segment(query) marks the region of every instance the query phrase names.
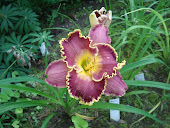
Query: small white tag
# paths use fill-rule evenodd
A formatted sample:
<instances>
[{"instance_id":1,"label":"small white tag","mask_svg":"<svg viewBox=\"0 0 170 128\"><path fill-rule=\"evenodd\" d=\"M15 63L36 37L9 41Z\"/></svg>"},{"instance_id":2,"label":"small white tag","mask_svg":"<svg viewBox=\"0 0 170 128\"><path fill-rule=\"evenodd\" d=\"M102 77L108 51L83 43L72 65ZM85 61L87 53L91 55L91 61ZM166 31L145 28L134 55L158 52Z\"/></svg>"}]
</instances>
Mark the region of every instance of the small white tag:
<instances>
[{"instance_id":1,"label":"small white tag","mask_svg":"<svg viewBox=\"0 0 170 128\"><path fill-rule=\"evenodd\" d=\"M135 75L135 80L140 80L145 81L144 73L140 73L140 74Z\"/></svg>"},{"instance_id":2,"label":"small white tag","mask_svg":"<svg viewBox=\"0 0 170 128\"><path fill-rule=\"evenodd\" d=\"M43 42L40 47L41 54L44 56L45 54L45 50L47 50L47 54L48 56L48 51L45 45L45 42Z\"/></svg>"},{"instance_id":3,"label":"small white tag","mask_svg":"<svg viewBox=\"0 0 170 128\"><path fill-rule=\"evenodd\" d=\"M120 111L118 110L114 110L110 109L110 119L116 121L117 123L120 119ZM120 104L120 99L118 98L114 99L110 99L109 102L109 103Z\"/></svg>"}]
</instances>

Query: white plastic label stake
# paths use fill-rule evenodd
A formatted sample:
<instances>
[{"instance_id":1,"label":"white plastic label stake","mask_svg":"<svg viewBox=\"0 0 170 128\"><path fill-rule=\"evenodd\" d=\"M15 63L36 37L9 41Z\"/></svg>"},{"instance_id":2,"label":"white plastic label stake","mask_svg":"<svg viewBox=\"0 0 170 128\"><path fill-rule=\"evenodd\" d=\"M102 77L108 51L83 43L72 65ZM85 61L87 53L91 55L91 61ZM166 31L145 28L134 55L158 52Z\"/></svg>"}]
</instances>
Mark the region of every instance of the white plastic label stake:
<instances>
[{"instance_id":1,"label":"white plastic label stake","mask_svg":"<svg viewBox=\"0 0 170 128\"><path fill-rule=\"evenodd\" d=\"M114 110L110 109L110 120L113 120L117 122L120 120L120 111L118 110ZM109 103L120 104L120 99L118 98L114 99L110 99L109 102Z\"/></svg>"},{"instance_id":2,"label":"white plastic label stake","mask_svg":"<svg viewBox=\"0 0 170 128\"><path fill-rule=\"evenodd\" d=\"M135 75L135 80L140 80L145 81L144 73L140 73L140 74Z\"/></svg>"},{"instance_id":3,"label":"white plastic label stake","mask_svg":"<svg viewBox=\"0 0 170 128\"><path fill-rule=\"evenodd\" d=\"M45 50L47 50L47 54L48 56L48 51L45 45L45 42L43 42L40 47L41 54L44 56L45 54Z\"/></svg>"}]
</instances>

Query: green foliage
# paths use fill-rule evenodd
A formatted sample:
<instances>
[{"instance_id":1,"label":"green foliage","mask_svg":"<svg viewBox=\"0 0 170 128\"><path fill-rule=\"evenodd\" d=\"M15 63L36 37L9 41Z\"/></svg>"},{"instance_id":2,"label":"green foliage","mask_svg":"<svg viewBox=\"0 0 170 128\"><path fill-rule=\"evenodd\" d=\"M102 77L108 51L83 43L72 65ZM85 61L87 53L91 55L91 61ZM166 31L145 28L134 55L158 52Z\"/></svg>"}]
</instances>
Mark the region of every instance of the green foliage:
<instances>
[{"instance_id":1,"label":"green foliage","mask_svg":"<svg viewBox=\"0 0 170 128\"><path fill-rule=\"evenodd\" d=\"M14 23L18 20L17 15L18 17L19 13L17 9L18 8L12 7L11 8L11 4L7 6L4 5L0 10L0 19L1 27L0 25L1 30L1 34L2 33L4 29L7 33L9 29L9 27L13 29L14 29Z\"/></svg>"},{"instance_id":2,"label":"green foliage","mask_svg":"<svg viewBox=\"0 0 170 128\"><path fill-rule=\"evenodd\" d=\"M126 59L127 63L120 71L126 83L129 87L130 92L125 95L128 103L136 106L135 107L120 104L121 105L117 105L106 103L102 103L98 102L91 106L87 106L83 105L77 106L77 101L69 96L67 89L57 89L47 84L42 80L30 77L17 77L22 76L27 72L30 73L30 70L24 68L20 64L25 61L26 65L23 66L28 66L30 61L29 58L37 59L36 58L35 54L38 49L36 45L40 46L44 41L50 47L50 41L54 41L53 37L47 29L40 31L40 22L44 22L44 18L47 11L51 12L51 8L44 11L45 7L49 7L54 4L61 2L61 7L59 6L57 10L52 10L52 16L49 16L48 25L49 29L57 29L71 31L70 29L57 27L51 28L54 22L54 19L61 20L64 18L71 20L76 27L79 28L79 26L74 20L70 18L70 15L75 12L74 8L80 5L80 0L73 1L67 0L63 1L57 0L44 0L40 1L36 0L17 0L15 4L4 4L0 10L0 27L1 31L0 40L0 94L0 127L3 127L5 120L11 120L11 122L7 124L16 128L22 127L23 109L25 107L37 106L36 111L42 108L40 105L49 107L52 111L52 113L48 114L41 126L43 128L47 127L47 125L54 116L59 113L53 113L59 105L68 115L72 115L76 111L83 108L112 109L117 109L122 111L140 114L151 118L161 123L164 123L155 117L159 114L156 110L153 115L142 110L134 107L143 108L145 111L145 105L142 98L146 95L148 95L148 100L153 104L158 101L162 102L161 107L161 112L163 110L170 99L170 95L164 90L170 90L168 83L169 84L170 74L167 79L167 84L159 82L147 81L136 81L132 80L136 74L145 69L145 65L156 63L165 67L165 74L169 69L169 54L170 52L169 43L168 23L169 19L167 18L169 11L165 0L159 2L154 0L150 1L137 1L133 0L125 1L118 1L115 6L122 4L121 8L117 10L111 5L111 1L103 1L106 7L112 9L113 12L120 11L118 14L123 14L119 17L113 15L113 21L110 27L109 33L112 40L112 44L116 50L122 55L119 57L119 61ZM72 116L72 121L76 128L83 127L88 127L88 123L81 118L76 116ZM35 86L31 87L26 85L25 81L35 81L41 83L47 88L47 92L42 92L42 90L37 90ZM147 90L145 88L155 88L164 89L161 97L157 94ZM26 97L36 97L40 95L49 100L33 100ZM36 116L37 112L32 113L32 118L36 124L38 122ZM130 101L133 95L135 98L134 103ZM77 14L84 17L84 11L82 14ZM39 15L43 15L42 21L38 21L42 18ZM150 127L157 127L155 124L154 125L150 125ZM131 89L134 85L136 90ZM160 105L154 107L153 111ZM68 15L67 10L71 10ZM86 31L86 35L89 30L81 30ZM21 99L21 95L26 96ZM149 103L149 108L152 107ZM46 57L46 64L47 62L47 55ZM67 15L62 11L65 11ZM148 103L146 109L148 109Z\"/></svg>"},{"instance_id":3,"label":"green foliage","mask_svg":"<svg viewBox=\"0 0 170 128\"><path fill-rule=\"evenodd\" d=\"M27 33L31 31L35 31L40 29L39 26L39 22L37 18L38 14L37 16L32 10L24 9L26 10L19 9L21 8L13 7L11 4L7 6L4 5L0 11L0 22L1 26L0 26L2 34L1 33L0 46L0 64L1 69L0 69L2 72L0 73L2 76L3 71L4 71L9 68L6 66L9 66L11 61L10 60L14 61L14 59L17 59L17 62L22 65L31 67L31 65L30 61L33 60L37 59L37 55L35 54L37 51L38 47L31 43L33 41L32 40L28 34L22 36L23 33L24 35L24 31ZM9 71L0 78L4 78L7 74L8 77L11 76L12 72ZM26 69L24 69L20 66L15 64L15 65L18 69L21 68L21 70L26 70L27 73L29 71ZM19 33L22 35L15 34L18 33L16 30L18 27ZM16 69L16 72L17 70L20 74L20 71ZM12 33L10 37L9 34L11 33ZM13 68L9 69L12 70L12 69ZM10 72L9 74L7 73ZM10 33L9 31L10 29Z\"/></svg>"},{"instance_id":4,"label":"green foliage","mask_svg":"<svg viewBox=\"0 0 170 128\"><path fill-rule=\"evenodd\" d=\"M12 97L19 98L20 97L20 93L16 91L12 91L11 89L1 89L0 98L0 103L8 102Z\"/></svg>"},{"instance_id":5,"label":"green foliage","mask_svg":"<svg viewBox=\"0 0 170 128\"><path fill-rule=\"evenodd\" d=\"M9 50L13 47L14 47L18 50L22 49L22 51L26 51L32 48L37 49L37 47L34 47L36 46L31 44L32 40L32 39L29 38L29 35L24 35L23 37L20 35L15 36L17 35L13 32L11 35L12 36L6 36L6 38L9 43L6 43L5 46L0 47L5 51Z\"/></svg>"},{"instance_id":6,"label":"green foliage","mask_svg":"<svg viewBox=\"0 0 170 128\"><path fill-rule=\"evenodd\" d=\"M166 66L166 71L170 70L169 63L169 54L170 50L169 45L169 38L167 28L167 26L165 22L166 20L166 14L168 13L168 9L165 8L164 10L159 10L160 7L164 5L166 1L159 2L159 3L155 1L154 3L150 4L149 4L145 1L140 1L142 2L132 0L128 1L120 1L126 6L126 10L123 10L120 17L114 16L113 17L114 20L119 20L119 22L115 22L111 24L110 29L110 34L113 39L113 40L117 40L113 43L113 47L117 50L118 50L123 49L121 54L127 52L128 54L125 54L124 59L126 58L128 65L127 65L121 69L124 73L124 68L129 69L126 67L132 68L136 63L136 68L138 64L143 66L132 70L128 70L130 71L127 76L126 74L126 79L133 79L136 74L141 71L144 67L144 63L141 61L144 61L148 59L147 63L152 62L151 61L155 60L155 62L161 63ZM150 7L155 6L156 10L155 10ZM148 8L144 7L144 4L147 5ZM146 59L145 56L150 56L150 57ZM119 33L116 31L112 31L118 29ZM126 46L127 50L125 50L123 48ZM117 39L117 35L121 35L118 37ZM128 55L129 54L129 56L125 56ZM141 6L136 6L139 5ZM163 62L160 61L162 60Z\"/></svg>"},{"instance_id":7,"label":"green foliage","mask_svg":"<svg viewBox=\"0 0 170 128\"><path fill-rule=\"evenodd\" d=\"M12 126L15 128L19 128L20 126L19 125L20 121L16 120L12 123Z\"/></svg>"},{"instance_id":8,"label":"green foliage","mask_svg":"<svg viewBox=\"0 0 170 128\"><path fill-rule=\"evenodd\" d=\"M47 125L50 120L56 113L53 113L51 114L46 118L41 126L41 128L46 128Z\"/></svg>"},{"instance_id":9,"label":"green foliage","mask_svg":"<svg viewBox=\"0 0 170 128\"><path fill-rule=\"evenodd\" d=\"M75 128L88 128L88 122L82 119L81 117L77 116L72 116L72 121L74 124Z\"/></svg>"},{"instance_id":10,"label":"green foliage","mask_svg":"<svg viewBox=\"0 0 170 128\"><path fill-rule=\"evenodd\" d=\"M14 108L23 107L27 107L40 105L44 105L50 107L54 109L53 106L47 104L47 103L51 103L55 104L56 103L62 106L67 113L68 114L70 115L75 112L79 109L86 108L93 108L110 109L114 109L123 111L136 113L141 114L145 116L147 116L159 122L164 124L164 123L145 111L130 106L114 104L106 103L102 103L98 102L91 106L83 105L77 107L73 107L74 104L75 106L76 101L69 96L67 90L65 89L60 89L57 91L52 87L46 83L42 80L36 78L30 77L20 77L16 78L12 78L1 80L0 81L2 83L0 86L2 88L12 89L26 91L36 93L49 99L50 100L34 100L25 102L25 101L18 102L14 102L3 104L0 107L0 113L1 113L5 112ZM11 85L10 83L18 82L22 82L25 81L36 81L42 83L48 87L54 95L56 98L54 98L51 96L40 91L35 90L34 88L18 86L19 85ZM140 84L140 86L144 86L146 82L146 86L150 85L150 87L157 87L157 85L159 85L158 88L163 88L165 87L169 90L168 84L161 83L161 84L158 82L152 82L142 81L140 82L144 84ZM125 81L128 85L129 83L131 84L133 82L129 82ZM137 82L135 84L139 83L139 81Z\"/></svg>"},{"instance_id":11,"label":"green foliage","mask_svg":"<svg viewBox=\"0 0 170 128\"><path fill-rule=\"evenodd\" d=\"M15 72L16 74L16 71L18 75L19 73L19 76L23 76L27 74L25 73L30 73L32 72L28 69L23 68L21 65L15 64L13 63L17 62L13 60L13 62L10 66L10 64L12 61L3 60L6 61L0 65L0 79L6 78L7 76L7 78L12 77L13 72ZM6 54L5 57L7 57Z\"/></svg>"},{"instance_id":12,"label":"green foliage","mask_svg":"<svg viewBox=\"0 0 170 128\"><path fill-rule=\"evenodd\" d=\"M38 18L37 20L38 15L36 15L36 13L31 10L27 9L23 9L25 10L22 10L19 14L20 17L18 22L16 23L15 28L18 29L19 29L19 33L22 34L23 32L24 30L26 34L27 33L31 31L39 31L40 29L39 25L40 25Z\"/></svg>"},{"instance_id":13,"label":"green foliage","mask_svg":"<svg viewBox=\"0 0 170 128\"><path fill-rule=\"evenodd\" d=\"M14 1L16 2L12 4L20 11L25 10L23 9L27 8L31 9L32 5L32 3L27 0L22 1L24 0L16 0L18 1Z\"/></svg>"},{"instance_id":14,"label":"green foliage","mask_svg":"<svg viewBox=\"0 0 170 128\"><path fill-rule=\"evenodd\" d=\"M18 61L21 65L26 65L31 66L31 63L30 62L32 58L33 60L37 58L36 54L34 53L37 51L38 47L32 44L32 39L30 39L29 35L25 35L22 37L21 35L17 35L16 37L15 33L12 33L11 36L6 36L6 40L9 42L4 44L6 45L2 45L0 48L2 51L3 52L7 52L9 55L8 54L9 60L14 56Z\"/></svg>"},{"instance_id":15,"label":"green foliage","mask_svg":"<svg viewBox=\"0 0 170 128\"><path fill-rule=\"evenodd\" d=\"M43 32L37 33L31 33L30 35L35 37L33 41L31 42L38 42L39 46L44 42L48 45L46 46L51 46L50 42L48 41L55 41L52 37L54 36L49 34L52 32L48 32L44 31Z\"/></svg>"}]
</instances>

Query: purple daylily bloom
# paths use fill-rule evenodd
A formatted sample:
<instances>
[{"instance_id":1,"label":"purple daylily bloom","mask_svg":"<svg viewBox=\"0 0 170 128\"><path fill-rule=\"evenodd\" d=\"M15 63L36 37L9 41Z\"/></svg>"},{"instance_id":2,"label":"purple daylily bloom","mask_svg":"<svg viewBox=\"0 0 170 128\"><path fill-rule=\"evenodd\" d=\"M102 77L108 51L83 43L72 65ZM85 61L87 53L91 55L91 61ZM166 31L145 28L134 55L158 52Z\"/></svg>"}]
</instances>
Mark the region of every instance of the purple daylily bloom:
<instances>
[{"instance_id":1,"label":"purple daylily bloom","mask_svg":"<svg viewBox=\"0 0 170 128\"><path fill-rule=\"evenodd\" d=\"M125 61L118 63L117 60L118 56L114 48L110 45L111 41L110 37L108 35L108 29L105 24L98 23L93 27L92 27L87 37L83 36L82 35L80 30L75 30L68 34L68 38L60 41L61 52L64 59L62 60L55 61L49 64L46 70L47 77L46 82L51 85L57 87L67 87L69 93L72 98L80 99L80 103L85 104L92 105L93 103L98 101L103 93L107 95L122 96L124 95L126 90L127 90L127 86L120 75L119 70L125 65ZM104 13L100 9L99 12Z\"/></svg>"}]
</instances>

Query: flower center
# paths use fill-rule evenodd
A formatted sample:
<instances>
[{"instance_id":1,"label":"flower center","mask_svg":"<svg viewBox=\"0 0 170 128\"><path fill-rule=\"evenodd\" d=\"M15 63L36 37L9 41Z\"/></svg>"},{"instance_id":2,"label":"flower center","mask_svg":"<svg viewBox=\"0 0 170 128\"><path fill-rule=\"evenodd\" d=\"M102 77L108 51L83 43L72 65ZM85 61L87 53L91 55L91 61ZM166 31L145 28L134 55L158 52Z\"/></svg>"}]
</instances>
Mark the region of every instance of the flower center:
<instances>
[{"instance_id":1,"label":"flower center","mask_svg":"<svg viewBox=\"0 0 170 128\"><path fill-rule=\"evenodd\" d=\"M85 72L89 74L90 75L91 75L95 65L95 59L91 57L88 57L84 59L83 58L81 66Z\"/></svg>"},{"instance_id":2,"label":"flower center","mask_svg":"<svg viewBox=\"0 0 170 128\"><path fill-rule=\"evenodd\" d=\"M82 50L82 51L76 58L76 63L78 70L78 72L80 72L84 74L85 75L91 76L95 68L96 63L95 58L95 56L88 50Z\"/></svg>"}]
</instances>

